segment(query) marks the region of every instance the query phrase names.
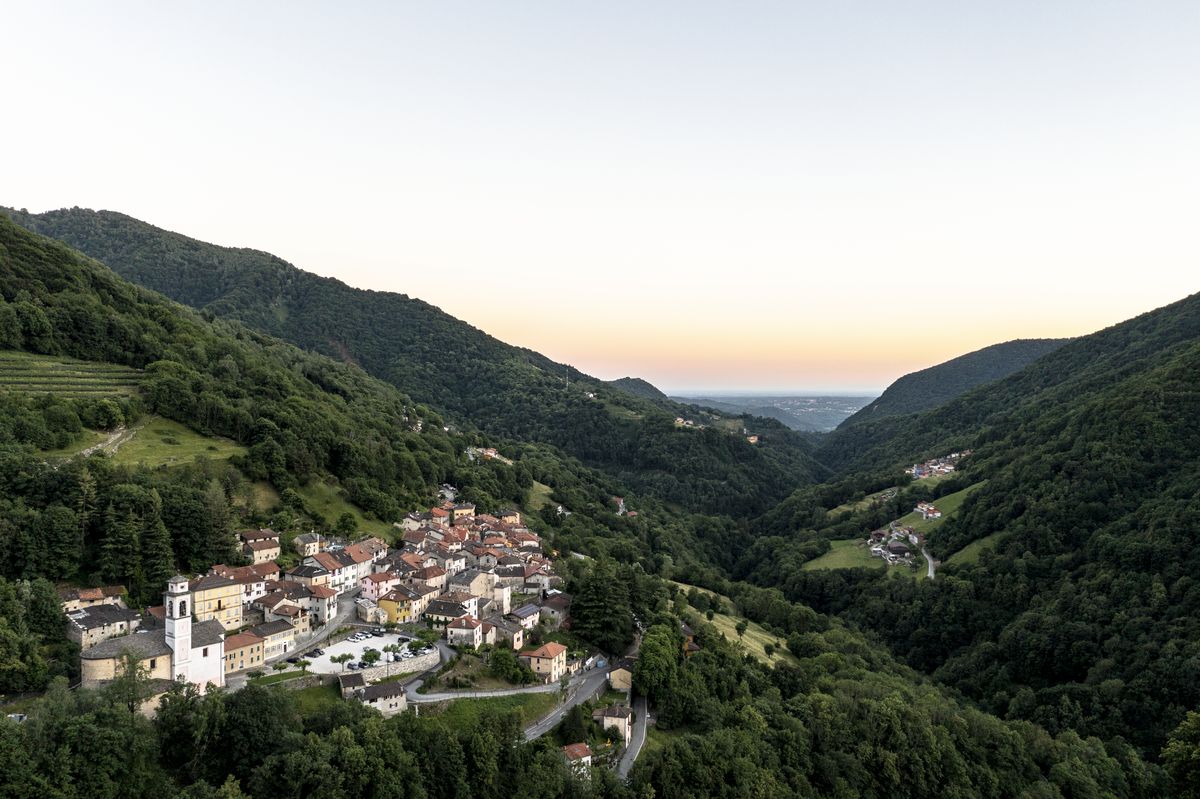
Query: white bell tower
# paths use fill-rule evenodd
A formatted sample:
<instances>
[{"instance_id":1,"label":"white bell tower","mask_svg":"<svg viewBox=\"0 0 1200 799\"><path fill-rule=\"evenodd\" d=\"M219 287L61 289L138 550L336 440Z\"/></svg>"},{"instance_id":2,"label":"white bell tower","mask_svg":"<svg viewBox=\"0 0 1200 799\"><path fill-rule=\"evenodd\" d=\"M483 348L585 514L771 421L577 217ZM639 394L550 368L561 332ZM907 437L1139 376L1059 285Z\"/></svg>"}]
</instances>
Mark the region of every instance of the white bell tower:
<instances>
[{"instance_id":1,"label":"white bell tower","mask_svg":"<svg viewBox=\"0 0 1200 799\"><path fill-rule=\"evenodd\" d=\"M165 642L172 651L172 678L190 681L191 631L192 608L188 580L179 574L169 579L167 591L164 595L165 617Z\"/></svg>"}]
</instances>

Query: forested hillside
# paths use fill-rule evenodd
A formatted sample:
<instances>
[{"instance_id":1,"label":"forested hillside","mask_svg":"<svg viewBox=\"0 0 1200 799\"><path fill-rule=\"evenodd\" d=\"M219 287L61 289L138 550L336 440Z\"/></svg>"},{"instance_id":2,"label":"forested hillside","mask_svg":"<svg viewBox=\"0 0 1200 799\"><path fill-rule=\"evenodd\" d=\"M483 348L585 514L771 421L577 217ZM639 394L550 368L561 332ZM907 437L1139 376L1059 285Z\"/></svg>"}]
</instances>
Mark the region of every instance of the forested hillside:
<instances>
[{"instance_id":1,"label":"forested hillside","mask_svg":"<svg viewBox=\"0 0 1200 799\"><path fill-rule=\"evenodd\" d=\"M1082 338L1074 339L1007 378L978 387L931 411L842 426L824 441L817 452L822 461L839 472L870 470L966 447L983 430L1020 423L1020 419L1072 403L1168 359L1180 347L1200 336L1200 298L1193 296Z\"/></svg>"},{"instance_id":2,"label":"forested hillside","mask_svg":"<svg viewBox=\"0 0 1200 799\"><path fill-rule=\"evenodd\" d=\"M597 617L632 630L634 615L648 625L634 677L635 688L655 703L654 737L625 784L604 768L583 779L566 766L551 735L526 744L516 715L483 710L474 721L451 726L435 716L402 714L386 720L361 704L323 695L320 701L297 699L303 693L253 685L236 692L214 691L203 697L180 685L169 691L152 721L134 712L148 686L131 673L102 691L69 691L61 681L28 709L30 720L20 725L0 719L0 794L15 796L105 799L150 797L286 799L413 796L431 799L504 799L508 797L784 797L1047 797L1115 796L1148 799L1162 795L1167 777L1118 740L1106 744L1068 731L1054 736L1030 723L1001 721L949 697L852 631L804 608L789 605L774 591L742 593L747 610L762 617L795 654L794 664L769 667L745 654L710 625L682 593L660 578L600 562L595 567L573 562L570 588L581 599L598 590L595 615L581 604L578 621L589 630ZM680 618L695 626L699 652L684 658Z\"/></svg>"},{"instance_id":3,"label":"forested hillside","mask_svg":"<svg viewBox=\"0 0 1200 799\"><path fill-rule=\"evenodd\" d=\"M633 395L652 400L668 400L668 396L650 383L642 379L633 377L625 377L614 380L606 381L608 385Z\"/></svg>"},{"instance_id":4,"label":"forested hillside","mask_svg":"<svg viewBox=\"0 0 1200 799\"><path fill-rule=\"evenodd\" d=\"M628 379L608 384L526 349L510 346L422 301L399 294L361 290L298 269L268 253L215 246L159 229L118 213L73 209L37 215L8 211L20 225L65 242L109 266L123 277L216 317L232 319L310 350L354 363L457 422L468 423L497 436L552 444L588 465L601 468L635 490L701 512L745 516L761 512L797 487L821 479L825 470L809 456L809 442L775 421L748 418L741 424L764 436L758 447L725 432L676 429L671 421L688 410L663 398L647 382Z\"/></svg>"},{"instance_id":5,"label":"forested hillside","mask_svg":"<svg viewBox=\"0 0 1200 799\"><path fill-rule=\"evenodd\" d=\"M1002 378L1016 372L1066 343L1068 339L1022 339L997 344L960 356L932 367L905 375L891 384L882 395L844 421L841 426L847 427L867 421L876 421L885 417L915 413L935 408L976 387Z\"/></svg>"},{"instance_id":6,"label":"forested hillside","mask_svg":"<svg viewBox=\"0 0 1200 799\"><path fill-rule=\"evenodd\" d=\"M1193 577L1200 565L1195 535L1200 512L1200 298L1195 296L1066 345L1005 380L974 391L932 412L896 419L885 436L851 463L874 467L824 487L802 490L758 523L762 536L743 555L734 575L784 587L789 597L869 628L910 664L962 691L999 716L1033 720L1048 728L1130 740L1153 756L1187 711L1200 707L1200 588ZM799 567L828 548L826 541L856 537L910 510L918 498L935 498L977 483L958 513L928 537L932 552L944 561L934 582L896 579L868 569L804 570ZM899 463L964 447L975 448L954 479L930 487L900 479ZM901 484L901 494L880 506L830 515L826 510L891 482ZM972 558L950 558L976 541ZM872 422L845 429L851 434Z\"/></svg>"}]
</instances>

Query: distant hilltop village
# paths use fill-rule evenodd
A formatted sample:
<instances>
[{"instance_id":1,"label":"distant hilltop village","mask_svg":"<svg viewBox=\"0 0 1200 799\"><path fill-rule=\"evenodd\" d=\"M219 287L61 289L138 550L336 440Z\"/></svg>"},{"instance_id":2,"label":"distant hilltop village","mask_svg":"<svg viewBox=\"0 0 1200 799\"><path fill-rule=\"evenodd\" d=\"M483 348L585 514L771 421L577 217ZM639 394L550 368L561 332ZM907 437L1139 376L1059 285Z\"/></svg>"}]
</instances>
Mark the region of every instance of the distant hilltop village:
<instances>
[{"instance_id":1,"label":"distant hilltop village","mask_svg":"<svg viewBox=\"0 0 1200 799\"><path fill-rule=\"evenodd\" d=\"M920 464L915 464L911 467L906 469L905 473L918 480L936 476L949 474L954 472L959 461L973 453L970 449L965 451L952 453L948 455L932 459Z\"/></svg>"}]
</instances>

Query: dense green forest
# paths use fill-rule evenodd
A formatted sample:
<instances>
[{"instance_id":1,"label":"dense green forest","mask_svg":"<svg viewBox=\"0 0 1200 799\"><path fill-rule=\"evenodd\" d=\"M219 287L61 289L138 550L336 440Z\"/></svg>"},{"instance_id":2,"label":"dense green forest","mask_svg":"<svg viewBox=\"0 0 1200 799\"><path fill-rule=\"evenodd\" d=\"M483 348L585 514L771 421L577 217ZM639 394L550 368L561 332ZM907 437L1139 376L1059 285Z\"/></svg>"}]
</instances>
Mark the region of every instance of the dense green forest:
<instances>
[{"instance_id":1,"label":"dense green forest","mask_svg":"<svg viewBox=\"0 0 1200 799\"><path fill-rule=\"evenodd\" d=\"M1200 562L1195 536L1200 512L1200 297L1195 297L1070 343L1022 371L928 413L898 419L891 438L869 451L882 462L824 486L803 489L753 525L757 533L730 576L782 587L789 598L838 615L870 631L911 665L971 697L1001 717L1033 720L1052 731L1071 729L1108 740L1123 737L1152 757L1185 714L1200 706L1200 587L1194 579ZM931 499L985 480L956 515L929 536L932 552L942 560L978 540L986 543L977 559L943 564L934 582L889 576L878 569L802 570L803 564L825 552L829 541L856 537L907 512L918 499ZM957 477L932 487L897 479L900 452L912 458L968 446L976 448ZM902 492L883 506L830 515L831 507L898 482Z\"/></svg>"},{"instance_id":2,"label":"dense green forest","mask_svg":"<svg viewBox=\"0 0 1200 799\"><path fill-rule=\"evenodd\" d=\"M1053 735L1028 722L999 720L950 697L838 622L797 607L785 645L795 654L794 663L768 668L718 633L673 585L633 567L572 562L569 584L581 601L577 612L582 628L602 636L631 630L635 616L648 625L634 676L635 688L654 702L660 744L641 758L626 785L599 768L587 780L570 773L551 736L524 744L517 716L484 711L474 723L448 727L435 716L400 715L386 720L355 702L297 703L297 692L258 686L200 696L182 685L169 692L152 721L134 712L148 689L134 669L102 691L68 691L61 680L31 707L25 724L0 722L0 788L6 796L73 797L298 797L561 797L928 797L1155 797L1164 794L1169 774L1141 760L1129 745L1078 736L1073 730ZM680 618L692 623L701 650L690 658L683 655ZM757 591L748 608L788 607L778 592ZM1185 727L1174 742L1185 770L1194 739Z\"/></svg>"},{"instance_id":3,"label":"dense green forest","mask_svg":"<svg viewBox=\"0 0 1200 799\"><path fill-rule=\"evenodd\" d=\"M1022 369L1034 361L1066 343L1067 339L1022 339L992 345L925 369L902 376L890 385L883 394L844 421L842 425L847 427L865 421L875 421L885 417L910 414L935 408L981 385L996 381Z\"/></svg>"},{"instance_id":4,"label":"dense green forest","mask_svg":"<svg viewBox=\"0 0 1200 799\"><path fill-rule=\"evenodd\" d=\"M665 398L649 384L632 378L606 383L529 350L510 346L422 301L399 294L361 290L301 270L269 254L253 250L220 247L168 232L121 214L76 208L37 215L8 211L21 226L65 242L104 263L124 277L214 317L232 319L312 351L354 363L454 420L505 438L550 444L590 466L599 467L633 490L700 512L744 516L762 512L797 486L823 478L825 471L811 456L808 441L774 420L745 418L733 428L747 426L764 438L758 447L725 430L684 430L674 427L673 418L694 412Z\"/></svg>"}]
</instances>

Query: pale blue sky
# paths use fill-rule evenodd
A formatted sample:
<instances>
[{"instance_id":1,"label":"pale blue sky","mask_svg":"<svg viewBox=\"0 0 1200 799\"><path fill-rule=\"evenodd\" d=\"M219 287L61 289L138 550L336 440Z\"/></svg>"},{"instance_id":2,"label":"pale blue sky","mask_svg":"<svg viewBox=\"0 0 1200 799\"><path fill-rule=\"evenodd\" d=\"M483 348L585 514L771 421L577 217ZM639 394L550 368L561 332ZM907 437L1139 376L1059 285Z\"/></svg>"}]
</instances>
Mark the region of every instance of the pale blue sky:
<instances>
[{"instance_id":1,"label":"pale blue sky","mask_svg":"<svg viewBox=\"0 0 1200 799\"><path fill-rule=\"evenodd\" d=\"M877 389L906 372L1006 338L1082 334L1200 290L1196 210L1200 205L1200 3L1081 2L909 3L527 3L329 4L325 3L25 3L6 8L0 66L6 77L0 203L40 210L73 205L118 210L204 240L269 250L304 268L360 286L418 295L496 335L606 377L639 374L666 388Z\"/></svg>"}]
</instances>

